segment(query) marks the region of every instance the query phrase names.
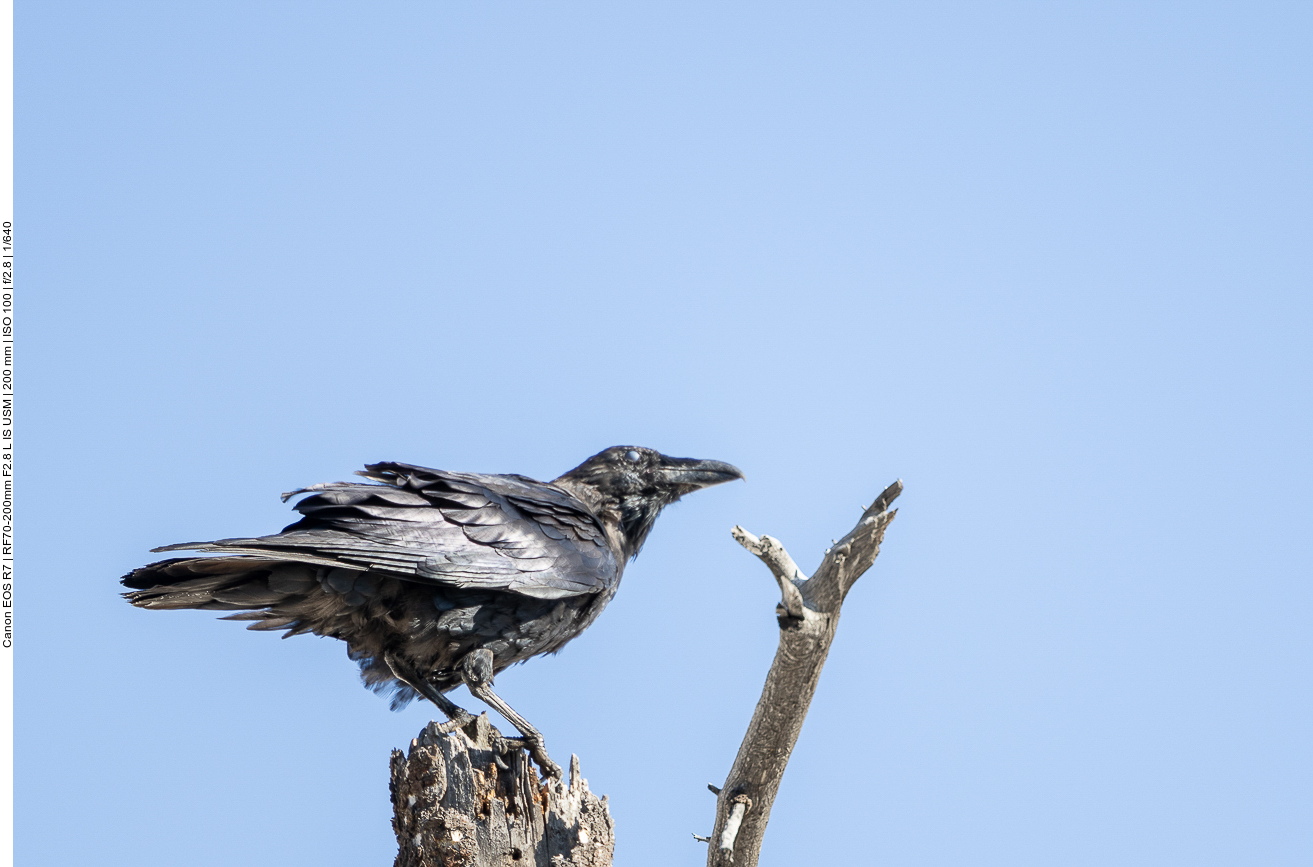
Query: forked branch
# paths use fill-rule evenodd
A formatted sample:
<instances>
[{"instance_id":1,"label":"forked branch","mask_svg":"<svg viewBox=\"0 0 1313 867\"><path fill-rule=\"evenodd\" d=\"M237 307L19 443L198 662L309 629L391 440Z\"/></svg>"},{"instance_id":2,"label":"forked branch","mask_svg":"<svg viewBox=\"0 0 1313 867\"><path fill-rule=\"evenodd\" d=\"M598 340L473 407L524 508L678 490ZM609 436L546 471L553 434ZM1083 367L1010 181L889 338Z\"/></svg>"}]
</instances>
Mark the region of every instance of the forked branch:
<instances>
[{"instance_id":1,"label":"forked branch","mask_svg":"<svg viewBox=\"0 0 1313 867\"><path fill-rule=\"evenodd\" d=\"M716 823L709 840L708 867L736 864L740 867L755 867L771 808L781 779L803 723L837 627L842 602L854 583L875 561L885 530L897 512L888 508L904 488L897 480L879 495L851 531L829 549L813 577L806 577L780 543L769 536L757 537L738 526L733 529L733 537L768 566L782 591L778 614L781 640L754 715L726 782L717 793Z\"/></svg>"}]
</instances>

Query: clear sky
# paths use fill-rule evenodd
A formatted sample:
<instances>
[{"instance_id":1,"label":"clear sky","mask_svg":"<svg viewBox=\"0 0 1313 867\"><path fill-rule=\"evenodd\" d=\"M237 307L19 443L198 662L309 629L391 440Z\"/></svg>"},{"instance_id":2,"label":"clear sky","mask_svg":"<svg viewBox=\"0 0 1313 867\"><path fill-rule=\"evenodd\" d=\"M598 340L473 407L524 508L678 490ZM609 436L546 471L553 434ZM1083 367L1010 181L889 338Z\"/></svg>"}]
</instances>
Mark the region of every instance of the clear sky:
<instances>
[{"instance_id":1,"label":"clear sky","mask_svg":"<svg viewBox=\"0 0 1313 867\"><path fill-rule=\"evenodd\" d=\"M748 481L694 495L666 512L604 617L562 653L503 673L499 692L542 729L557 760L578 752L593 790L611 795L622 865L701 864L714 803L704 784L725 779L774 650L776 588L767 570L729 538L733 524L780 538L806 570L895 477L908 485L881 558L855 589L772 817L762 864L995 865L1306 865L1313 862L1313 572L1310 568L1310 282L1313 242L1313 7L1303 3L837 3L39 2L17 8L20 560L17 624L17 851L21 865L391 864L387 762L432 716L425 704L397 713L362 687L339 642L248 633L205 612L140 612L119 600L117 579L161 544L276 531L293 517L276 495L384 460L552 478L605 446L631 443L738 464Z\"/></svg>"}]
</instances>

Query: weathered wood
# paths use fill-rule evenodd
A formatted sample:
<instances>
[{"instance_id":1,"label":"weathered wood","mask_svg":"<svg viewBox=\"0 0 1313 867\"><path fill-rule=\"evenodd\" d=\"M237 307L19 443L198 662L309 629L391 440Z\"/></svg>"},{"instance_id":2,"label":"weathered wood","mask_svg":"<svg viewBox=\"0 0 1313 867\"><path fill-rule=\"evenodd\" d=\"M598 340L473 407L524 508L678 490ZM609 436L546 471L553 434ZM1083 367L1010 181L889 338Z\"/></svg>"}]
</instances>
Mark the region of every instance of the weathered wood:
<instances>
[{"instance_id":1,"label":"weathered wood","mask_svg":"<svg viewBox=\"0 0 1313 867\"><path fill-rule=\"evenodd\" d=\"M501 737L483 715L464 729L444 731L447 727L432 722L411 744L408 755L394 749L391 760L391 790L394 809L393 825L400 845L394 867L611 867L614 847L614 827L605 797L597 799L581 776L577 755L571 757L569 780L540 779L523 750L515 750L505 757L506 769L499 768L493 746Z\"/></svg>"},{"instance_id":2,"label":"weathered wood","mask_svg":"<svg viewBox=\"0 0 1313 867\"><path fill-rule=\"evenodd\" d=\"M736 526L733 537L768 565L780 586L782 598L776 610L780 628L779 646L749 727L725 784L717 792L716 824L709 841L708 867L755 867L778 786L799 734L837 628L841 606L852 585L875 561L885 530L897 512L887 509L904 488L900 480L889 486L864 513L855 528L829 549L813 578L804 576L780 543L767 536L759 538Z\"/></svg>"}]
</instances>

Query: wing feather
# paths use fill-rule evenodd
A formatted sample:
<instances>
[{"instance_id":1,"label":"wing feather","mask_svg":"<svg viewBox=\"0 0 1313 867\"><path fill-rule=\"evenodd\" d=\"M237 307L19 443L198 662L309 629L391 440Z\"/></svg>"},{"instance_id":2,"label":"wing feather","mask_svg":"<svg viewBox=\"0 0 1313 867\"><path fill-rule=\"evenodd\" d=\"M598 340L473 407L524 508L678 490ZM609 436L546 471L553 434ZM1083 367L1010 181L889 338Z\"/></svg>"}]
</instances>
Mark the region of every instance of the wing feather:
<instances>
[{"instance_id":1,"label":"wing feather","mask_svg":"<svg viewBox=\"0 0 1313 867\"><path fill-rule=\"evenodd\" d=\"M555 598L606 591L618 582L622 561L607 543L599 521L585 505L561 489L520 476L455 473L398 463L369 464L362 476L374 483L340 482L316 485L284 495L284 499L308 493L295 507L304 518L275 535L168 546L159 551L191 550L292 560L316 566L370 569L417 581L475 589L505 590L536 598Z\"/></svg>"}]
</instances>

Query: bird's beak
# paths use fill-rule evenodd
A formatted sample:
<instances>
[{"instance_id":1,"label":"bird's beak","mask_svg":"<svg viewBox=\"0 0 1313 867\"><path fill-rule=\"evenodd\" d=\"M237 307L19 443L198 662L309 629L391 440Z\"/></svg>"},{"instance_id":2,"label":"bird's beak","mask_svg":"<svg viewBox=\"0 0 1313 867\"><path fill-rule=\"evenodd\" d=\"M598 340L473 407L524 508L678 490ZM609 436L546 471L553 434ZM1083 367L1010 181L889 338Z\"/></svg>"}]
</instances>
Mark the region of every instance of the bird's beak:
<instances>
[{"instance_id":1,"label":"bird's beak","mask_svg":"<svg viewBox=\"0 0 1313 867\"><path fill-rule=\"evenodd\" d=\"M737 468L730 464L718 461L663 457L661 467L658 471L659 477L664 483L696 489L744 478L744 474Z\"/></svg>"}]
</instances>

